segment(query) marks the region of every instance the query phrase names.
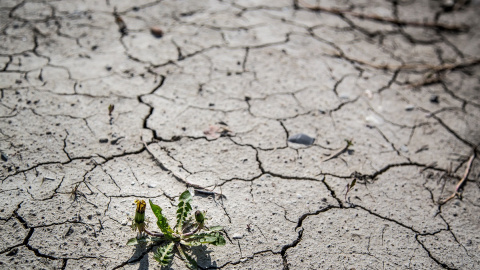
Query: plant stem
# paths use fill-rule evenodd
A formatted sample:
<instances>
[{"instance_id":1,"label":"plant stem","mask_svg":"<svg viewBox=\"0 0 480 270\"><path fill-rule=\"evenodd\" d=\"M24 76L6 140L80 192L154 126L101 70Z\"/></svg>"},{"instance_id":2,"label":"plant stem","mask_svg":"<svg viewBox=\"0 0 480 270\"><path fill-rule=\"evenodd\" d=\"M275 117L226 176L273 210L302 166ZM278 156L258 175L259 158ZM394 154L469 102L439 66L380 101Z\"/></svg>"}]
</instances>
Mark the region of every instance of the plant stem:
<instances>
[{"instance_id":1,"label":"plant stem","mask_svg":"<svg viewBox=\"0 0 480 270\"><path fill-rule=\"evenodd\" d=\"M197 228L194 230L188 233L182 235L185 237L191 236L192 235L199 231L203 226L203 224L199 224Z\"/></svg>"},{"instance_id":2,"label":"plant stem","mask_svg":"<svg viewBox=\"0 0 480 270\"><path fill-rule=\"evenodd\" d=\"M151 236L158 237L164 237L164 234L163 233L151 232L146 229L144 229L145 233Z\"/></svg>"},{"instance_id":3,"label":"plant stem","mask_svg":"<svg viewBox=\"0 0 480 270\"><path fill-rule=\"evenodd\" d=\"M440 201L440 205L442 205L454 198L455 196L459 195L459 190L462 186L466 180L470 172L472 163L475 158L475 149L474 152L469 159L468 164L467 162L467 167L464 174L462 178L458 183L454 192L447 198L441 202Z\"/></svg>"}]
</instances>

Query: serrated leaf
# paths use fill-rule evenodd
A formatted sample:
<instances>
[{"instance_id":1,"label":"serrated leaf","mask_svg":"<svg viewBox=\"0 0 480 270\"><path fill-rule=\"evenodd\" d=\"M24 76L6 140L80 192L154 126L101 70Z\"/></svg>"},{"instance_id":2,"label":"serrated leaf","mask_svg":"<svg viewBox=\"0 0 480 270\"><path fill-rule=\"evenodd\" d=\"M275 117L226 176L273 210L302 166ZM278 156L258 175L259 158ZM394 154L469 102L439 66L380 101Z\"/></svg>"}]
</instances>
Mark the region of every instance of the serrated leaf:
<instances>
[{"instance_id":1,"label":"serrated leaf","mask_svg":"<svg viewBox=\"0 0 480 270\"><path fill-rule=\"evenodd\" d=\"M160 229L161 231L167 239L173 239L173 233L174 233L168 222L167 218L163 216L162 211L162 210L159 206L154 204L150 199L149 201L150 205L153 212L157 218L157 225Z\"/></svg>"},{"instance_id":2,"label":"serrated leaf","mask_svg":"<svg viewBox=\"0 0 480 270\"><path fill-rule=\"evenodd\" d=\"M217 231L221 231L225 228L222 226L211 226L213 227L209 227L208 230L212 232Z\"/></svg>"},{"instance_id":3,"label":"serrated leaf","mask_svg":"<svg viewBox=\"0 0 480 270\"><path fill-rule=\"evenodd\" d=\"M158 261L162 266L166 266L171 262L173 258L173 254L174 242L170 242L169 244L158 248L153 257L154 257L154 259Z\"/></svg>"},{"instance_id":4,"label":"serrated leaf","mask_svg":"<svg viewBox=\"0 0 480 270\"><path fill-rule=\"evenodd\" d=\"M164 241L166 240L162 237L151 237L150 241L153 242L157 242Z\"/></svg>"},{"instance_id":5,"label":"serrated leaf","mask_svg":"<svg viewBox=\"0 0 480 270\"><path fill-rule=\"evenodd\" d=\"M222 234L218 232L204 232L202 233L196 234L191 237L186 243L187 245L192 246L197 246L203 244L211 244L217 246L221 246L225 245L226 242Z\"/></svg>"},{"instance_id":6,"label":"serrated leaf","mask_svg":"<svg viewBox=\"0 0 480 270\"><path fill-rule=\"evenodd\" d=\"M186 252L184 252L180 244L178 247L178 249L179 251L184 258L185 256L186 262L185 260L186 266L190 269L194 270L198 269L198 266L196 261Z\"/></svg>"},{"instance_id":7,"label":"serrated leaf","mask_svg":"<svg viewBox=\"0 0 480 270\"><path fill-rule=\"evenodd\" d=\"M180 233L182 232L183 224L185 221L188 215L192 209L190 202L192 200L192 196L190 192L190 191L187 190L180 195L178 207L177 212L177 225L176 223L177 232Z\"/></svg>"}]
</instances>

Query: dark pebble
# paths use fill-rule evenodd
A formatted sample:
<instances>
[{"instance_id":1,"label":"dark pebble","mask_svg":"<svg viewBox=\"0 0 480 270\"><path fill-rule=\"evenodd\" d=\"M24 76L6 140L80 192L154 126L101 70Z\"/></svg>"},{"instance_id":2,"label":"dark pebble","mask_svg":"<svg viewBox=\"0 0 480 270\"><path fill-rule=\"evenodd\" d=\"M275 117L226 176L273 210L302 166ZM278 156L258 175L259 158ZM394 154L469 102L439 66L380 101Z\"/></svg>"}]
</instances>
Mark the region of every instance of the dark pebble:
<instances>
[{"instance_id":1,"label":"dark pebble","mask_svg":"<svg viewBox=\"0 0 480 270\"><path fill-rule=\"evenodd\" d=\"M1 159L5 162L9 161L8 160L8 158L6 154L2 153L1 154Z\"/></svg>"},{"instance_id":2,"label":"dark pebble","mask_svg":"<svg viewBox=\"0 0 480 270\"><path fill-rule=\"evenodd\" d=\"M102 139L100 139L99 142L102 143L108 143L108 139L104 138Z\"/></svg>"},{"instance_id":3,"label":"dark pebble","mask_svg":"<svg viewBox=\"0 0 480 270\"><path fill-rule=\"evenodd\" d=\"M432 95L429 100L430 100L431 104L432 103L438 104L439 103L439 99L438 95Z\"/></svg>"},{"instance_id":4,"label":"dark pebble","mask_svg":"<svg viewBox=\"0 0 480 270\"><path fill-rule=\"evenodd\" d=\"M150 28L151 34L156 37L159 38L163 37L164 34L162 29L158 27L155 26Z\"/></svg>"},{"instance_id":5,"label":"dark pebble","mask_svg":"<svg viewBox=\"0 0 480 270\"><path fill-rule=\"evenodd\" d=\"M295 135L294 135L289 138L288 137L288 142L300 144L306 145L310 145L314 143L315 139L308 136L309 135L301 134L297 134Z\"/></svg>"}]
</instances>

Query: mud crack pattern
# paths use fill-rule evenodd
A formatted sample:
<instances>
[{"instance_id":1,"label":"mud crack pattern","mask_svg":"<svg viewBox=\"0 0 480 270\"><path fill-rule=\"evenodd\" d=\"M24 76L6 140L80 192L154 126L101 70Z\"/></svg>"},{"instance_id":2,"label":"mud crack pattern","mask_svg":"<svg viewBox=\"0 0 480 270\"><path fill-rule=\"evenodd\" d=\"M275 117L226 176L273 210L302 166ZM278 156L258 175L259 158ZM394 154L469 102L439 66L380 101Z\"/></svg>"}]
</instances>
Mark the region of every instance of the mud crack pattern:
<instances>
[{"instance_id":1,"label":"mud crack pattern","mask_svg":"<svg viewBox=\"0 0 480 270\"><path fill-rule=\"evenodd\" d=\"M460 197L440 206L441 200L449 196L465 172L469 158L478 155L480 107L480 1L359 1L267 0L97 1L7 1L0 2L0 195L0 268L85 269L159 269L150 252L157 247L131 249L124 244L134 233L130 230L128 216L134 213L133 199L152 199L173 218L176 198L190 183L220 192L224 197L198 192L194 207L207 211L214 224L225 224L228 240L227 246L195 249L201 269L478 269L480 262L480 162L475 157ZM290 143L286 140L294 134L305 134L316 139L311 146ZM358 184L346 194L347 186L355 178ZM177 257L172 266L176 270L184 267ZM353 145L345 149L345 140L353 141Z\"/></svg>"}]
</instances>

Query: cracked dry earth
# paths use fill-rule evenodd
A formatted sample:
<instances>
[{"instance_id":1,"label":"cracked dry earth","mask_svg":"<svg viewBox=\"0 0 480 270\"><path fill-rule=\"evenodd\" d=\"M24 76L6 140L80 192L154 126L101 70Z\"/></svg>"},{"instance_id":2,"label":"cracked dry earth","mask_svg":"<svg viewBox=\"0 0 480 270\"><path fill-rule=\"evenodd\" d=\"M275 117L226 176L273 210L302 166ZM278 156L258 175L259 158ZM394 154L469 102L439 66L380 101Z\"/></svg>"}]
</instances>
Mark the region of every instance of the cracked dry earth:
<instances>
[{"instance_id":1,"label":"cracked dry earth","mask_svg":"<svg viewBox=\"0 0 480 270\"><path fill-rule=\"evenodd\" d=\"M478 158L480 103L480 1L306 1L281 0L275 1L232 0L188 1L23 1L9 0L0 2L0 148L1 154L0 269L160 269L152 254L157 245L142 249L125 245L134 234L129 227L135 199L153 200L172 219L179 194L190 184L197 185L194 208L208 210L209 225L224 225L228 243L223 247L204 247L194 251L202 269L480 269L480 163ZM316 139L312 146L287 142L290 136L302 133ZM462 194L443 204L467 171L468 175L460 190ZM171 268L182 269L186 266L176 257ZM347 185L355 179L357 184L346 195ZM200 186L224 195L215 197ZM354 145L345 150L346 140L352 140ZM154 218L148 207L147 217Z\"/></svg>"}]
</instances>

